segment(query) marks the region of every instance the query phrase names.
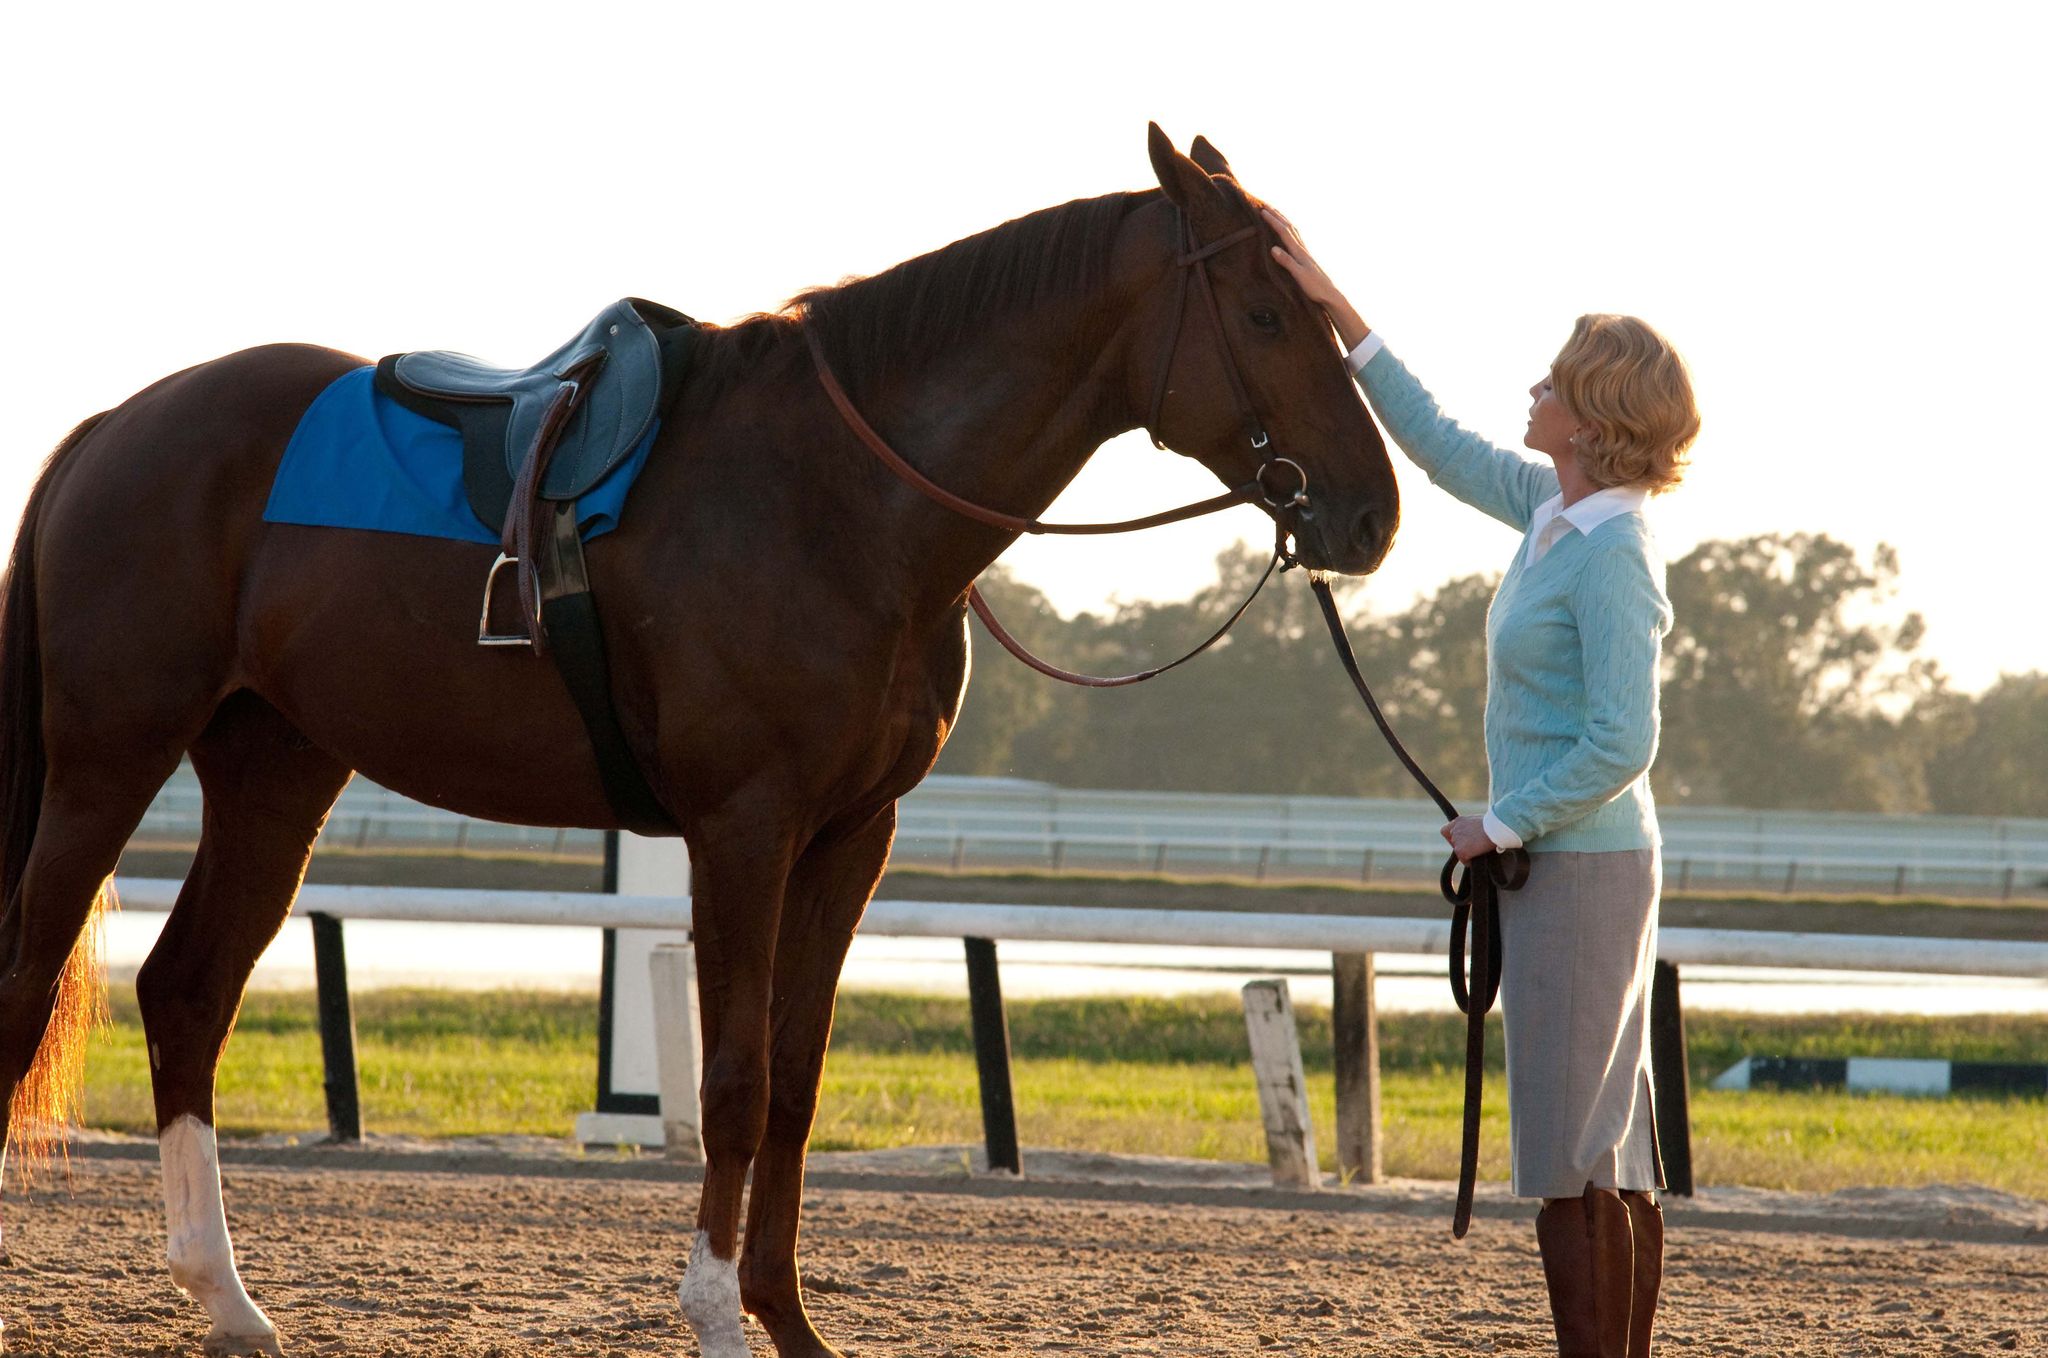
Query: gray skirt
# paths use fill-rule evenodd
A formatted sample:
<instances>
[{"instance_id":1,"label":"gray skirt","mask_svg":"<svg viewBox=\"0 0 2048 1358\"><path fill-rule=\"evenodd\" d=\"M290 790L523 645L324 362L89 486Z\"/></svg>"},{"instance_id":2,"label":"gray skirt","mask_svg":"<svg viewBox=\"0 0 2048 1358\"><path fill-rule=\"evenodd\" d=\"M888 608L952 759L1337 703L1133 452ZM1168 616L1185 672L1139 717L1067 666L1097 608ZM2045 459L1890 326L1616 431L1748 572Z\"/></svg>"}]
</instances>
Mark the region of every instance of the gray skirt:
<instances>
[{"instance_id":1,"label":"gray skirt","mask_svg":"<svg viewBox=\"0 0 2048 1358\"><path fill-rule=\"evenodd\" d=\"M1534 852L1528 884L1502 896L1503 973L1500 997L1505 1035L1513 1194L1524 1197L1577 1197L1589 1184L1614 1189L1649 1190L1664 1187L1655 1136L1650 1073L1649 1004L1656 949L1661 863L1657 849L1608 852Z\"/></svg>"}]
</instances>

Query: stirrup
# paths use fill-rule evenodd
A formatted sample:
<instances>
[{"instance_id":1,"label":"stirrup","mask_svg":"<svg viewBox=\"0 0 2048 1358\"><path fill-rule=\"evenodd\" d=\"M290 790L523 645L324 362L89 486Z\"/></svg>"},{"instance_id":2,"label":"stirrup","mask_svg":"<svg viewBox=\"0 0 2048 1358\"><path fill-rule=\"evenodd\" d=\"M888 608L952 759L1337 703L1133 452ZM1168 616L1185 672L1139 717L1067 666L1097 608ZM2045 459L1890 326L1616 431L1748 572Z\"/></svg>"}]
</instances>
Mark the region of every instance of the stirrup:
<instances>
[{"instance_id":1,"label":"stirrup","mask_svg":"<svg viewBox=\"0 0 2048 1358\"><path fill-rule=\"evenodd\" d=\"M493 591L500 572L509 565L515 568L515 588L518 578L516 569L520 558L501 552L490 569L485 583L477 639L478 646L493 647L519 646L534 647L534 639L523 631L518 633L495 634L490 631L490 613ZM536 609L536 622L540 610Z\"/></svg>"}]
</instances>

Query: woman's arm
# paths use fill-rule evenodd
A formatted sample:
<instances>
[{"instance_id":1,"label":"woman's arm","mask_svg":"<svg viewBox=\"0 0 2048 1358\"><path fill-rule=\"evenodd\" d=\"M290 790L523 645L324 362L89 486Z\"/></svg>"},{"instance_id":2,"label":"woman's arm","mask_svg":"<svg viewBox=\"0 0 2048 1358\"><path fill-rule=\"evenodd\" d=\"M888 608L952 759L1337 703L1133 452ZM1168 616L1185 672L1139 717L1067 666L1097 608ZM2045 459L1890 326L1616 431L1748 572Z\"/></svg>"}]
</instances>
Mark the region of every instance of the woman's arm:
<instances>
[{"instance_id":1,"label":"woman's arm","mask_svg":"<svg viewBox=\"0 0 2048 1358\"><path fill-rule=\"evenodd\" d=\"M1495 445L1446 417L1433 397L1391 352L1382 347L1355 374L1385 429L1401 449L1435 484L1464 502L1520 531L1528 529L1537 507L1560 492L1556 470Z\"/></svg>"},{"instance_id":2,"label":"woman's arm","mask_svg":"<svg viewBox=\"0 0 2048 1358\"><path fill-rule=\"evenodd\" d=\"M1447 492L1517 529L1526 529L1538 505L1559 492L1555 470L1493 444L1446 417L1428 391L1383 347L1355 370L1357 378L1380 419L1403 452ZM1309 300L1324 310L1348 353L1355 353L1371 330L1353 306L1303 246L1292 224L1269 208L1265 215L1285 244L1273 247L1274 259L1299 283Z\"/></svg>"},{"instance_id":3,"label":"woman's arm","mask_svg":"<svg viewBox=\"0 0 2048 1358\"><path fill-rule=\"evenodd\" d=\"M1671 609L1652 565L1633 541L1623 538L1604 543L1583 565L1571 591L1571 606L1581 640L1586 728L1571 750L1532 779L1493 801L1492 813L1526 842L1571 824L1614 799L1645 774L1654 760L1659 734L1659 667L1662 638L1671 627Z\"/></svg>"}]
</instances>

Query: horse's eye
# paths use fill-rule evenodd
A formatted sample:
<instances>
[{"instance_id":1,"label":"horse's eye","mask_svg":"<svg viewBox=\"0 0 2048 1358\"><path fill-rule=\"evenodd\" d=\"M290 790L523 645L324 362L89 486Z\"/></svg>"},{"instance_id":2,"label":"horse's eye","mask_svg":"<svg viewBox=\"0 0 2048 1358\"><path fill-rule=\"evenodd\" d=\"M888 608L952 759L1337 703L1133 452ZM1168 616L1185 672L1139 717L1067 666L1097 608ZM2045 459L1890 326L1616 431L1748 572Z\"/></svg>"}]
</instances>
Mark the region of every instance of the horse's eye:
<instances>
[{"instance_id":1,"label":"horse's eye","mask_svg":"<svg viewBox=\"0 0 2048 1358\"><path fill-rule=\"evenodd\" d=\"M1280 319L1278 313L1272 308L1264 306L1255 306L1249 310L1249 318L1256 327L1270 333L1277 333L1280 327Z\"/></svg>"}]
</instances>

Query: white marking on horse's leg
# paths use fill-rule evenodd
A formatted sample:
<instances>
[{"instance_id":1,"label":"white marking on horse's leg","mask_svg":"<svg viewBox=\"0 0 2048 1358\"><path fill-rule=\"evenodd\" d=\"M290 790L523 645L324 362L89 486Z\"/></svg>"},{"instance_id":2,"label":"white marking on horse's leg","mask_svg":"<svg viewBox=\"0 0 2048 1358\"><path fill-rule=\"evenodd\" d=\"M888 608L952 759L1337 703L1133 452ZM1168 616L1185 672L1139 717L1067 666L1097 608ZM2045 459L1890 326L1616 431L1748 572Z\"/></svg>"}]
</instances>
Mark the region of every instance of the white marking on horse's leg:
<instances>
[{"instance_id":1,"label":"white marking on horse's leg","mask_svg":"<svg viewBox=\"0 0 2048 1358\"><path fill-rule=\"evenodd\" d=\"M696 1236L683 1280L679 1286L678 1300L685 1319L697 1336L702 1358L749 1358L750 1351L743 1333L740 1292L736 1261L717 1258L712 1252L707 1232L700 1230Z\"/></svg>"},{"instance_id":2,"label":"white marking on horse's leg","mask_svg":"<svg viewBox=\"0 0 2048 1358\"><path fill-rule=\"evenodd\" d=\"M177 1118L159 1134L168 1227L168 1262L173 1283L203 1304L213 1324L203 1347L207 1355L279 1354L275 1328L262 1310L251 1300L239 1276L225 1218L214 1129L188 1114Z\"/></svg>"}]
</instances>

